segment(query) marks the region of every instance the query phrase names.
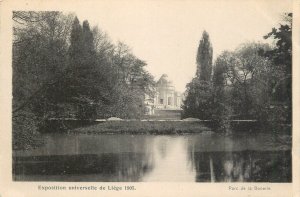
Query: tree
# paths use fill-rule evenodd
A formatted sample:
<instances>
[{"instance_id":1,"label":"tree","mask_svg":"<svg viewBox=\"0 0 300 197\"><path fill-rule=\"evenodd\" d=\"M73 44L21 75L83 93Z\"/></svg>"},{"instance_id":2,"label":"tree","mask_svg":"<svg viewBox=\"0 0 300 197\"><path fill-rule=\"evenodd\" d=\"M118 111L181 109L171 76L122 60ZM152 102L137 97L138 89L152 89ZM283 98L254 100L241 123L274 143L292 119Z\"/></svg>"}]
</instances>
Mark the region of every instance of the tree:
<instances>
[{"instance_id":1,"label":"tree","mask_svg":"<svg viewBox=\"0 0 300 197\"><path fill-rule=\"evenodd\" d=\"M77 17L75 17L73 22L72 27L70 39L69 55L70 59L70 64L72 64L75 66L79 66L81 62L80 63L80 58L83 50L82 45L83 45L82 34L82 28L79 21Z\"/></svg>"},{"instance_id":2,"label":"tree","mask_svg":"<svg viewBox=\"0 0 300 197\"><path fill-rule=\"evenodd\" d=\"M206 81L200 81L196 76L191 82L186 85L186 97L184 101L183 102L183 117L191 117L198 118L204 120L211 119L212 117L212 110L211 112L212 106L212 90L211 83L210 83Z\"/></svg>"},{"instance_id":3,"label":"tree","mask_svg":"<svg viewBox=\"0 0 300 197\"><path fill-rule=\"evenodd\" d=\"M283 20L281 24L280 24L278 28L273 28L272 31L263 37L266 39L272 38L276 40L276 46L271 50L261 50L261 53L266 57L270 59L273 63L272 72L272 76L273 80L271 84L272 92L272 100L275 105L277 105L280 103L286 107L283 108L286 108L282 114L287 114L286 121L287 122L291 123L292 119L292 13L287 13L283 15Z\"/></svg>"},{"instance_id":4,"label":"tree","mask_svg":"<svg viewBox=\"0 0 300 197\"><path fill-rule=\"evenodd\" d=\"M97 116L96 111L97 102L98 104L102 97L100 88L103 81L102 79L103 75L101 72L101 68L97 63L97 57L94 43L94 39L93 34L90 28L88 21L84 21L82 26L80 25L79 20L75 18L72 26L71 39L69 51L69 57L70 63L69 67L71 72L66 82L68 84L62 85L66 88L69 88L66 100L68 100L73 104L76 111L74 115L78 118L84 119L88 119L93 118Z\"/></svg>"},{"instance_id":5,"label":"tree","mask_svg":"<svg viewBox=\"0 0 300 197\"><path fill-rule=\"evenodd\" d=\"M200 41L197 53L196 61L197 63L197 67L196 76L200 79L198 80L209 81L211 80L212 66L212 62L213 52L212 45L211 45L208 33L205 30L202 35L202 39Z\"/></svg>"},{"instance_id":6,"label":"tree","mask_svg":"<svg viewBox=\"0 0 300 197\"><path fill-rule=\"evenodd\" d=\"M183 117L193 117L203 119L211 119L212 115L211 107L212 103L212 86L211 82L212 64L212 47L210 42L208 32L204 31L199 45L196 59L197 65L196 76L186 87L186 98L183 104Z\"/></svg>"},{"instance_id":7,"label":"tree","mask_svg":"<svg viewBox=\"0 0 300 197\"><path fill-rule=\"evenodd\" d=\"M280 24L279 28L273 28L271 32L264 36L265 39L272 38L276 40L276 45L274 49L266 51L265 56L270 58L273 62L275 67L283 67L286 75L290 75L291 74L292 64L292 13L285 13L283 17L283 24Z\"/></svg>"},{"instance_id":8,"label":"tree","mask_svg":"<svg viewBox=\"0 0 300 197\"><path fill-rule=\"evenodd\" d=\"M218 100L222 98L222 94L225 94L224 97L230 98L226 105L229 106L234 114L229 114L235 118L250 119L256 117L257 119L257 110L259 109L258 105L262 108L268 100L270 92L268 88L268 78L265 77L268 74L270 66L270 62L265 58L258 54L259 49L265 49L269 48L268 45L253 43L241 44L240 47L233 52L224 52L216 59L216 67L213 79L214 79L214 91L216 92ZM222 82L223 86L224 90L222 90ZM225 92L230 92L229 94Z\"/></svg>"},{"instance_id":9,"label":"tree","mask_svg":"<svg viewBox=\"0 0 300 197\"><path fill-rule=\"evenodd\" d=\"M220 126L226 122L223 122L229 118L229 116L230 112L227 104L228 102L228 94L227 96L225 91L226 81L226 70L224 62L224 55L220 55L216 60L215 62L213 75L212 80L212 110L212 119L215 120L219 127Z\"/></svg>"},{"instance_id":10,"label":"tree","mask_svg":"<svg viewBox=\"0 0 300 197\"><path fill-rule=\"evenodd\" d=\"M52 111L54 95L50 94L50 90L62 75L66 67L68 42L67 42L70 30L70 22L72 19L72 15L66 16L59 12L13 12L13 18L14 22L13 31L13 61L12 63L13 69L13 141L14 149L20 149L29 148L35 146L37 141L38 131Z\"/></svg>"},{"instance_id":11,"label":"tree","mask_svg":"<svg viewBox=\"0 0 300 197\"><path fill-rule=\"evenodd\" d=\"M48 88L57 81L58 75L60 77L66 67L66 62L67 42L70 29L70 21L73 16L65 16L58 12L13 12L13 19L18 21L14 26L13 59L13 111L16 112L23 109L26 107L33 107L37 110L42 108L41 104L48 103L43 99L35 100L38 96L45 95ZM44 112L41 116L47 116Z\"/></svg>"},{"instance_id":12,"label":"tree","mask_svg":"<svg viewBox=\"0 0 300 197\"><path fill-rule=\"evenodd\" d=\"M28 12L35 17L30 20L29 16L24 20L22 24L17 23L14 27L13 58L13 80L14 112L23 106L28 106L28 104L33 102L32 96L39 92L47 86L57 80L56 76L60 75L65 68L68 35L70 30L69 25L72 16L65 16L58 12ZM20 14L19 12L14 12L13 17L18 18ZM23 17L25 13L21 12Z\"/></svg>"},{"instance_id":13,"label":"tree","mask_svg":"<svg viewBox=\"0 0 300 197\"><path fill-rule=\"evenodd\" d=\"M23 139L21 132L30 135L37 130L43 131L49 118L60 118L73 117L82 119L107 118L113 116L124 118L139 118L143 113L144 93L150 94L152 90L151 86L154 84L153 77L145 70L146 62L134 56L126 44L114 45L105 33L96 28L91 29L88 21L83 21L82 26L77 17L70 15L64 15L60 12L13 12L14 23L13 58L13 103L14 139ZM21 143L17 143L19 148Z\"/></svg>"}]
</instances>

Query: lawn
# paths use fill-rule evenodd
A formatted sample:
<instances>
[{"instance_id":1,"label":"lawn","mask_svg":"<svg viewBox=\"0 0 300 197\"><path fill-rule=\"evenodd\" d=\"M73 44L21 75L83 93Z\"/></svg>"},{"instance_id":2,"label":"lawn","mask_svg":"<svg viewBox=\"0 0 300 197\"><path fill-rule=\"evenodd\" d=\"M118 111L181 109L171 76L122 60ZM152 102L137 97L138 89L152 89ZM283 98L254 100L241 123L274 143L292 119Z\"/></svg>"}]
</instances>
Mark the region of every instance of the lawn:
<instances>
[{"instance_id":1,"label":"lawn","mask_svg":"<svg viewBox=\"0 0 300 197\"><path fill-rule=\"evenodd\" d=\"M100 133L113 134L177 134L194 133L211 132L211 129L210 129L199 122L186 121L142 121L137 120L133 121L109 121L85 127L78 128L72 131L78 133L97 133L102 134Z\"/></svg>"}]
</instances>

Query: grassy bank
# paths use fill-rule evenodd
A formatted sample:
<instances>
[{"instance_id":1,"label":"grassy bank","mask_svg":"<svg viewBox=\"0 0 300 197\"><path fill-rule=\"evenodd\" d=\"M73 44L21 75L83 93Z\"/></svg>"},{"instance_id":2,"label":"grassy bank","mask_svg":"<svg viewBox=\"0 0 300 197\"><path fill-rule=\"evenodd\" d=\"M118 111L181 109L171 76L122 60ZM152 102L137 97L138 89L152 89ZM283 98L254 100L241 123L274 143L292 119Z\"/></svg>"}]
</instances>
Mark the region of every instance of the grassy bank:
<instances>
[{"instance_id":1,"label":"grassy bank","mask_svg":"<svg viewBox=\"0 0 300 197\"><path fill-rule=\"evenodd\" d=\"M205 127L202 123L196 122L171 121L161 121L163 122L155 121L108 121L101 123L85 127L78 128L72 131L78 133L92 133L121 134L177 134L192 133L211 132L211 129Z\"/></svg>"}]
</instances>

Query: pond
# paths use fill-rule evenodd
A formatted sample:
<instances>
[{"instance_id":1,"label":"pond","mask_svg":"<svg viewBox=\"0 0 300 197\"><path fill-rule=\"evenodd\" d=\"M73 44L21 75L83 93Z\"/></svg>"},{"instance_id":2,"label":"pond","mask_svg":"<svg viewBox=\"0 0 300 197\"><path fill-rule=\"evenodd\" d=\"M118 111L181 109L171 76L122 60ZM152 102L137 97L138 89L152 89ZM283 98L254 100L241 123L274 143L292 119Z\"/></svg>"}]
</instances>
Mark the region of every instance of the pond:
<instances>
[{"instance_id":1,"label":"pond","mask_svg":"<svg viewBox=\"0 0 300 197\"><path fill-rule=\"evenodd\" d=\"M18 181L82 181L119 182L154 182L169 181L192 182L291 182L291 137L287 135L261 134L239 134L228 136L221 134L207 133L205 134L173 135L124 135L52 134L45 134L45 146L29 151L14 151L13 156L13 180Z\"/></svg>"}]
</instances>

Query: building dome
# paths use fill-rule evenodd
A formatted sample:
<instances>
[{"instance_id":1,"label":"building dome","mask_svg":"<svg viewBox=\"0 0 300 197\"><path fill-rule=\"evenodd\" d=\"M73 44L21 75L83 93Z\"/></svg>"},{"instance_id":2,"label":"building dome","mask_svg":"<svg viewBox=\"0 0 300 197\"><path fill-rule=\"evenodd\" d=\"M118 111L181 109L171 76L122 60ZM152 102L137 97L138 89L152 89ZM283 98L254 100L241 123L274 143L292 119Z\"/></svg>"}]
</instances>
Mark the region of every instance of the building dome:
<instances>
[{"instance_id":1,"label":"building dome","mask_svg":"<svg viewBox=\"0 0 300 197\"><path fill-rule=\"evenodd\" d=\"M157 82L157 84L156 82L157 87L163 87L174 88L174 86L171 80L168 79L168 75L164 74L163 74Z\"/></svg>"}]
</instances>

